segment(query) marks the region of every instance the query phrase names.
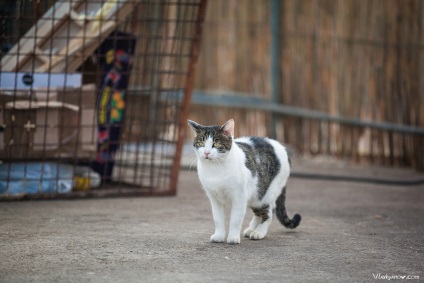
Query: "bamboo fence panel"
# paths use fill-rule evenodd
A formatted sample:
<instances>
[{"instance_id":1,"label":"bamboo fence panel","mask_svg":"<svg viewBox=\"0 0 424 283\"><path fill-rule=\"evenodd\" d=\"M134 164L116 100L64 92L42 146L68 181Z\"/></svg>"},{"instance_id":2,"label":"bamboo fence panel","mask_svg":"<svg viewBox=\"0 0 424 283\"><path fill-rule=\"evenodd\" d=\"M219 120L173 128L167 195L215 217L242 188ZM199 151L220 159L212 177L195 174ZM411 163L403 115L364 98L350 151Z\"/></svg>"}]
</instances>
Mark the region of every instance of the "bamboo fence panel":
<instances>
[{"instance_id":1,"label":"bamboo fence panel","mask_svg":"<svg viewBox=\"0 0 424 283\"><path fill-rule=\"evenodd\" d=\"M422 79L424 64L424 2L417 0L373 0L369 1L351 0L340 1L326 0L286 0L281 3L281 88L280 103L341 116L424 127L424 83ZM238 92L270 99L270 1L229 0L225 1L210 1L204 29L205 33L203 40L196 83L196 89L214 91L218 94L226 92ZM328 154L357 161L369 161L380 164L411 166L424 169L424 141L422 136L383 131L289 117L281 117L277 124L277 138L305 154ZM270 117L267 113L237 109L220 109L202 106L192 106L191 118L206 124L220 124L233 117L236 121L237 135L263 135Z\"/></svg>"}]
</instances>

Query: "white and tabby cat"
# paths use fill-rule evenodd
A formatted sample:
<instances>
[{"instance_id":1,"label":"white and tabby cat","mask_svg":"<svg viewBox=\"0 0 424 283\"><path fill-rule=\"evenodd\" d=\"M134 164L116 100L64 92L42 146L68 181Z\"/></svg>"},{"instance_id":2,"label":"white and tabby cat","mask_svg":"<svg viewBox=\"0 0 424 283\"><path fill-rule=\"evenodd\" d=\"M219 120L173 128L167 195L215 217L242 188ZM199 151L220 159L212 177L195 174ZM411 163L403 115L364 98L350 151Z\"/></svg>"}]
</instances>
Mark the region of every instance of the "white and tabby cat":
<instances>
[{"instance_id":1,"label":"white and tabby cat","mask_svg":"<svg viewBox=\"0 0 424 283\"><path fill-rule=\"evenodd\" d=\"M215 225L215 233L210 237L210 242L224 242L226 234L225 223L225 212L224 208L227 204L231 206L231 213L229 231L226 241L231 244L240 244L240 232L247 206L253 210L254 216L248 227L244 232L244 236L254 240L263 239L266 235L274 214L285 227L293 229L299 225L302 217L298 214L294 215L293 219L288 218L285 207L286 183L290 173L290 161L285 147L275 140L258 137L243 137L234 139L234 121L231 119L222 126L204 126L190 120L187 121L196 134L193 145L198 158L197 168L200 181L210 199Z\"/></svg>"}]
</instances>

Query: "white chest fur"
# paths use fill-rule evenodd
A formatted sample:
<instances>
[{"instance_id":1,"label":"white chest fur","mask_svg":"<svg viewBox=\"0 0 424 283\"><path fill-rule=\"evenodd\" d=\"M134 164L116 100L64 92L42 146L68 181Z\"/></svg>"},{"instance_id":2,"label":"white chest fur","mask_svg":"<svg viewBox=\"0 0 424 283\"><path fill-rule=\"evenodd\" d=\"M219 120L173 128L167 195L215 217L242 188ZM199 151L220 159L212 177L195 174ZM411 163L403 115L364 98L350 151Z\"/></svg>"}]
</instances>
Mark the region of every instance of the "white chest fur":
<instances>
[{"instance_id":1,"label":"white chest fur","mask_svg":"<svg viewBox=\"0 0 424 283\"><path fill-rule=\"evenodd\" d=\"M251 183L251 173L244 165L244 154L238 147L234 146L227 157L225 159L216 161L198 159L198 172L199 178L204 188L210 197L214 197L223 200L230 200L234 198L241 198L248 197L249 193L246 189L247 188L246 184L250 181Z\"/></svg>"}]
</instances>

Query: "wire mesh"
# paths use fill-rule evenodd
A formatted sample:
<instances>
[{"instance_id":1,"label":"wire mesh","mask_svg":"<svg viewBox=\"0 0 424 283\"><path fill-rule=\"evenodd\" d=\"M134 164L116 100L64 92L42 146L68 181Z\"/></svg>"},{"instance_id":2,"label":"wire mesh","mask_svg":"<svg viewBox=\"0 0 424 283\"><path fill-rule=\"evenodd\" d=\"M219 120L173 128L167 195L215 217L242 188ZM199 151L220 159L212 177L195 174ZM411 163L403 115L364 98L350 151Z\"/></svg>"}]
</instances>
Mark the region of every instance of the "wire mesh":
<instances>
[{"instance_id":1,"label":"wire mesh","mask_svg":"<svg viewBox=\"0 0 424 283\"><path fill-rule=\"evenodd\" d=\"M158 1L137 0L63 0L59 1L9 1L0 11L2 25L0 37L1 52L0 79L0 199L23 198L109 196L136 194L175 194L184 133L180 126L186 118L193 83L194 67L197 56L206 4L205 0Z\"/></svg>"}]
</instances>

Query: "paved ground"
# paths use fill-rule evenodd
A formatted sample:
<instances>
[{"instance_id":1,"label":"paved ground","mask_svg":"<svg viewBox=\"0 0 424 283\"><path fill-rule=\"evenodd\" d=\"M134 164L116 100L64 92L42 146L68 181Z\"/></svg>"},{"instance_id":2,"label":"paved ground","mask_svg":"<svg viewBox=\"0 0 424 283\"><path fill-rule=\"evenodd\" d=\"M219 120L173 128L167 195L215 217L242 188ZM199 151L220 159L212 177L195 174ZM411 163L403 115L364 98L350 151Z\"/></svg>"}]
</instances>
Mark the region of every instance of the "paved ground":
<instances>
[{"instance_id":1,"label":"paved ground","mask_svg":"<svg viewBox=\"0 0 424 283\"><path fill-rule=\"evenodd\" d=\"M0 282L361 282L380 281L373 276L419 276L420 280L409 280L405 282L418 282L424 280L424 220L424 186L392 186L374 184L292 178L289 182L287 204L289 214L300 213L303 218L301 225L294 231L289 231L274 221L267 238L261 241L242 240L241 245L213 244L208 242L213 226L209 204L201 189L195 172L181 171L178 197L107 199L64 201L37 201L0 203ZM424 175L408 170L355 166L324 160L294 160L295 172L309 172L402 180L423 179ZM245 226L251 216L250 212L245 221Z\"/></svg>"}]
</instances>

